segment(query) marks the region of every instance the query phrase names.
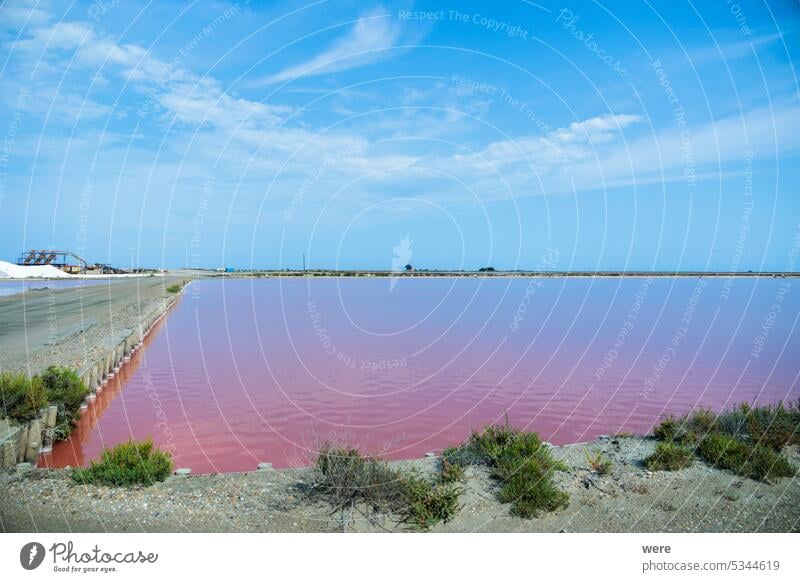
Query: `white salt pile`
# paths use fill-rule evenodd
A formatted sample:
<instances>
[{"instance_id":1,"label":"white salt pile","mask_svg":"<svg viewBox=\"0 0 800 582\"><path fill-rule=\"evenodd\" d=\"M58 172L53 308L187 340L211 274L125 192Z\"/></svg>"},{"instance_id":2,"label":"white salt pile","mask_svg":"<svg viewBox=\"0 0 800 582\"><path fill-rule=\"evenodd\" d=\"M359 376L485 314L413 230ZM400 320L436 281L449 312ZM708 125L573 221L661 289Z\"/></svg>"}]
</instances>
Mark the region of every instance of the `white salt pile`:
<instances>
[{"instance_id":1,"label":"white salt pile","mask_svg":"<svg viewBox=\"0 0 800 582\"><path fill-rule=\"evenodd\" d=\"M69 278L71 275L51 265L39 265L25 266L17 265L0 260L0 279L4 278L15 279L42 278Z\"/></svg>"}]
</instances>

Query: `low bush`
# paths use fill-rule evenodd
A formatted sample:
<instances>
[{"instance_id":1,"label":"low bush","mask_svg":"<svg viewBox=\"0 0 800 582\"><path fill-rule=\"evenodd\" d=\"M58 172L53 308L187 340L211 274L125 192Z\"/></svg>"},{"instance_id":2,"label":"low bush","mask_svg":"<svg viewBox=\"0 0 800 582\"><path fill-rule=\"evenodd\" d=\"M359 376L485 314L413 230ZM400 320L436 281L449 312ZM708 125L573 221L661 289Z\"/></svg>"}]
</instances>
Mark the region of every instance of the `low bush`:
<instances>
[{"instance_id":1,"label":"low bush","mask_svg":"<svg viewBox=\"0 0 800 582\"><path fill-rule=\"evenodd\" d=\"M512 448L516 451L528 449L532 451L539 448L538 434L532 433L524 433L512 427L507 422L503 425L491 425L487 427L480 433L472 433L468 442L468 446L474 449L477 457L487 464L495 465L503 457L508 457Z\"/></svg>"},{"instance_id":2,"label":"low bush","mask_svg":"<svg viewBox=\"0 0 800 582\"><path fill-rule=\"evenodd\" d=\"M693 412L689 415L683 417L677 418L673 416L668 417L653 429L653 434L657 439L665 441L672 441L682 443L690 446L705 434L716 429L717 425L717 418L711 410L701 409Z\"/></svg>"},{"instance_id":3,"label":"low bush","mask_svg":"<svg viewBox=\"0 0 800 582\"><path fill-rule=\"evenodd\" d=\"M447 483L460 482L466 479L464 466L460 464L452 463L446 459L441 459L440 476L442 482Z\"/></svg>"},{"instance_id":4,"label":"low bush","mask_svg":"<svg viewBox=\"0 0 800 582\"><path fill-rule=\"evenodd\" d=\"M46 393L49 405L56 405L58 410L56 424L56 438L63 439L67 438L72 430L74 423L80 416L80 408L85 398L90 393L89 389L72 369L50 366L40 377Z\"/></svg>"},{"instance_id":5,"label":"low bush","mask_svg":"<svg viewBox=\"0 0 800 582\"><path fill-rule=\"evenodd\" d=\"M749 438L747 430L747 417L751 411L751 407L748 403L743 403L719 414L713 427L714 431L736 437L745 439Z\"/></svg>"},{"instance_id":6,"label":"low bush","mask_svg":"<svg viewBox=\"0 0 800 582\"><path fill-rule=\"evenodd\" d=\"M492 425L480 432L474 432L464 444L446 449L443 453L443 462L462 465L473 464L483 464L492 468L492 477L501 483L496 497L503 503L512 503L512 513L521 517L534 517L544 512L553 511L567 506L569 498L567 493L558 489L553 481L554 473L559 470L566 470L565 466L553 457L548 447L541 443L536 433L520 431L507 423L503 425Z\"/></svg>"},{"instance_id":7,"label":"low bush","mask_svg":"<svg viewBox=\"0 0 800 582\"><path fill-rule=\"evenodd\" d=\"M30 378L24 374L1 373L0 378L0 395L2 399L3 412L5 417L18 422L26 422L37 417L42 409L48 404L47 394L43 384L38 377Z\"/></svg>"},{"instance_id":8,"label":"low bush","mask_svg":"<svg viewBox=\"0 0 800 582\"><path fill-rule=\"evenodd\" d=\"M390 468L387 463L362 455L356 448L323 445L315 461L315 474L312 489L313 493L319 495L343 513L366 509L365 515L369 516L369 512L394 513L400 517L400 521L421 529L426 529L441 521L445 522L452 518L459 509L458 500L462 490L448 482L433 482L415 472L404 472Z\"/></svg>"},{"instance_id":9,"label":"low bush","mask_svg":"<svg viewBox=\"0 0 800 582\"><path fill-rule=\"evenodd\" d=\"M503 457L491 475L502 483L498 493L498 501L512 504L511 513L520 517L527 518L536 517L542 513L553 511L567 507L569 498L567 493L557 488L553 482L552 476L556 469L554 465L540 455L534 454L529 457L519 456L513 456Z\"/></svg>"},{"instance_id":10,"label":"low bush","mask_svg":"<svg viewBox=\"0 0 800 582\"><path fill-rule=\"evenodd\" d=\"M92 461L90 467L72 470L72 478L77 482L83 484L96 484L116 487L149 486L157 482L165 480L172 472L172 459L169 453L156 449L151 439L139 442L133 440L120 444L113 448L104 450L99 462Z\"/></svg>"},{"instance_id":11,"label":"low bush","mask_svg":"<svg viewBox=\"0 0 800 582\"><path fill-rule=\"evenodd\" d=\"M772 449L756 443L743 441L732 436L718 433L711 433L704 438L697 449L699 456L709 463L722 469L729 470L740 475L767 482L774 481L781 477L791 477L795 475L795 470L786 458Z\"/></svg>"},{"instance_id":12,"label":"low bush","mask_svg":"<svg viewBox=\"0 0 800 582\"><path fill-rule=\"evenodd\" d=\"M591 454L587 451L586 452L587 464L592 471L601 476L611 474L613 471L613 465L612 461L603 455L601 451L596 451Z\"/></svg>"},{"instance_id":13,"label":"low bush","mask_svg":"<svg viewBox=\"0 0 800 582\"><path fill-rule=\"evenodd\" d=\"M173 294L176 293L180 292L182 288L180 284L175 284L166 288L166 292Z\"/></svg>"},{"instance_id":14,"label":"low bush","mask_svg":"<svg viewBox=\"0 0 800 582\"><path fill-rule=\"evenodd\" d=\"M402 477L400 481L402 491L403 505L399 511L403 522L408 523L420 529L427 529L441 522L447 522L460 510L459 499L462 490L449 483L432 483L427 479L415 473L411 473Z\"/></svg>"},{"instance_id":15,"label":"low bush","mask_svg":"<svg viewBox=\"0 0 800 582\"><path fill-rule=\"evenodd\" d=\"M678 423L673 416L668 416L665 420L658 424L653 430L653 434L657 439L665 441L671 441L675 439L678 427Z\"/></svg>"},{"instance_id":16,"label":"low bush","mask_svg":"<svg viewBox=\"0 0 800 582\"><path fill-rule=\"evenodd\" d=\"M717 433L755 442L778 451L790 444L800 444L800 401L787 407L780 401L777 405L753 406L743 403L729 410L716 415L709 410L698 410L680 418L668 417L654 429L653 435L660 440L682 442L688 445L699 444L707 434Z\"/></svg>"},{"instance_id":17,"label":"low bush","mask_svg":"<svg viewBox=\"0 0 800 582\"><path fill-rule=\"evenodd\" d=\"M788 444L800 444L800 401L787 407L781 402L775 405L755 406L745 403L717 415L708 410L699 410L680 418L668 417L654 429L654 436L666 443L685 445L695 451L697 455L710 464L760 481L771 482L781 477L792 476L796 473L788 459L780 453ZM658 463L654 457L652 463Z\"/></svg>"},{"instance_id":18,"label":"low bush","mask_svg":"<svg viewBox=\"0 0 800 582\"><path fill-rule=\"evenodd\" d=\"M645 459L644 463L647 468L652 471L676 471L691 466L694 456L692 451L688 448L673 442L661 442L656 445L656 449L654 453Z\"/></svg>"},{"instance_id":19,"label":"low bush","mask_svg":"<svg viewBox=\"0 0 800 582\"><path fill-rule=\"evenodd\" d=\"M443 464L447 463L454 466L466 467L470 465L488 465L489 461L480 452L476 452L474 447L468 442L460 445L445 448L442 452L441 459Z\"/></svg>"},{"instance_id":20,"label":"low bush","mask_svg":"<svg viewBox=\"0 0 800 582\"><path fill-rule=\"evenodd\" d=\"M351 506L362 501L376 511L395 509L402 500L397 485L400 475L386 464L363 456L356 448L338 448L334 446L324 446L320 451L315 463L316 473L314 483L316 491L323 494L332 505L343 508Z\"/></svg>"},{"instance_id":21,"label":"low bush","mask_svg":"<svg viewBox=\"0 0 800 582\"><path fill-rule=\"evenodd\" d=\"M788 444L800 444L800 401L787 408L781 401L777 405L756 407L752 408L746 405L741 405L747 432L753 441L777 451L782 451Z\"/></svg>"},{"instance_id":22,"label":"low bush","mask_svg":"<svg viewBox=\"0 0 800 582\"><path fill-rule=\"evenodd\" d=\"M67 368L51 366L43 374L30 378L24 374L14 374L6 373L0 374L0 392L2 396L3 412L8 418L20 422L26 422L38 417L43 408L53 405L58 406L54 434L56 439L66 439L71 432L74 423L80 415L80 408L85 398L90 392L75 372Z\"/></svg>"}]
</instances>

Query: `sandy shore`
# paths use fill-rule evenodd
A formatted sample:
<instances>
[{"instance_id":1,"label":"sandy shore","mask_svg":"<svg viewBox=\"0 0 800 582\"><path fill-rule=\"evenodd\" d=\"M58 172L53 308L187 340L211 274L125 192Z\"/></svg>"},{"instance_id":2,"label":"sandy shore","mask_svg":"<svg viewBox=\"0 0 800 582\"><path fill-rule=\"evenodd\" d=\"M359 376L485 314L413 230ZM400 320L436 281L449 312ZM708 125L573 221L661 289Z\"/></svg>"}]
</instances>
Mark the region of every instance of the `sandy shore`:
<instances>
[{"instance_id":1,"label":"sandy shore","mask_svg":"<svg viewBox=\"0 0 800 582\"><path fill-rule=\"evenodd\" d=\"M0 297L0 371L25 371L35 374L50 365L68 366L78 369L127 336L134 327L145 321L148 315L164 308L164 301L169 295L165 289L172 284L188 279L175 276L158 276L121 279L105 284L59 289L44 289Z\"/></svg>"},{"instance_id":2,"label":"sandy shore","mask_svg":"<svg viewBox=\"0 0 800 582\"><path fill-rule=\"evenodd\" d=\"M567 463L569 470L558 474L557 481L571 496L567 509L534 519L522 519L509 515L509 506L498 503L494 496L495 485L484 468L468 468L461 509L454 519L431 530L444 532L800 532L800 479L794 478L767 485L695 462L692 467L676 472L647 472L640 461L655 448L652 439L629 437L555 448L553 453ZM342 531L341 519L327 504L308 501L307 492L311 472L308 468L277 471L174 477L149 488L128 490L74 484L65 470L32 470L23 473L9 472L0 475L0 529L7 532L31 531L200 532L317 532ZM614 462L613 474L601 477L591 473L586 465L586 450L601 450ZM372 523L363 518L355 519L345 528L350 531L405 531L388 515ZM436 470L438 458L397 462L429 473ZM800 467L800 454L795 446L787 454L795 465Z\"/></svg>"}]
</instances>

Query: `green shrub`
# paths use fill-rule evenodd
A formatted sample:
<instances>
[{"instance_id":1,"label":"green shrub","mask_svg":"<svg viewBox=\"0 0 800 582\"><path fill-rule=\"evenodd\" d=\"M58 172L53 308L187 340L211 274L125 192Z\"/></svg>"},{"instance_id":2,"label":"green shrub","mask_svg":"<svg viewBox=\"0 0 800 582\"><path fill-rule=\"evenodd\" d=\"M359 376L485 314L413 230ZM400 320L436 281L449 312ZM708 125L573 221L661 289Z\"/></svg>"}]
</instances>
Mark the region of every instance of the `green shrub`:
<instances>
[{"instance_id":1,"label":"green shrub","mask_svg":"<svg viewBox=\"0 0 800 582\"><path fill-rule=\"evenodd\" d=\"M675 437L677 433L677 426L678 422L673 416L669 416L657 426L654 428L653 433L657 439L665 441L672 441Z\"/></svg>"},{"instance_id":2,"label":"green shrub","mask_svg":"<svg viewBox=\"0 0 800 582\"><path fill-rule=\"evenodd\" d=\"M534 517L544 512L560 509L568 505L568 495L555 486L553 479L555 471L567 469L564 465L552 457L550 450L540 442L537 434L533 432L524 432L512 427L507 422L503 425L490 425L481 432L473 432L467 442L459 446L446 449L443 453L443 461L455 464L483 464L492 468L492 477L501 483L497 495L501 503L512 503L512 513L521 517Z\"/></svg>"},{"instance_id":3,"label":"green shrub","mask_svg":"<svg viewBox=\"0 0 800 582\"><path fill-rule=\"evenodd\" d=\"M43 384L38 377L30 378L24 374L1 373L0 378L0 396L2 396L3 415L17 422L26 422L37 417L39 413L48 403L47 394Z\"/></svg>"},{"instance_id":4,"label":"green shrub","mask_svg":"<svg viewBox=\"0 0 800 582\"><path fill-rule=\"evenodd\" d=\"M700 444L697 450L698 454L707 462L722 469L729 470L740 475L767 482L774 481L781 477L791 477L795 475L795 470L785 457L771 449L757 443L747 442L728 435L713 433L706 436Z\"/></svg>"},{"instance_id":5,"label":"green shrub","mask_svg":"<svg viewBox=\"0 0 800 582\"><path fill-rule=\"evenodd\" d=\"M653 429L653 434L658 440L681 442L685 444L690 444L700 437L709 432L716 430L717 424L717 418L711 410L705 409L698 409L690 414L679 418L672 416L668 417Z\"/></svg>"},{"instance_id":6,"label":"green shrub","mask_svg":"<svg viewBox=\"0 0 800 582\"><path fill-rule=\"evenodd\" d=\"M698 409L693 412L684 423L684 430L693 432L700 435L714 431L717 429L717 416L709 409Z\"/></svg>"},{"instance_id":7,"label":"green shrub","mask_svg":"<svg viewBox=\"0 0 800 582\"><path fill-rule=\"evenodd\" d=\"M71 433L74 422L80 417L80 408L85 398L90 393L89 389L72 369L50 366L40 377L50 405L56 405L58 409L56 425L56 432L57 438L64 439Z\"/></svg>"},{"instance_id":8,"label":"green shrub","mask_svg":"<svg viewBox=\"0 0 800 582\"><path fill-rule=\"evenodd\" d=\"M747 403L743 403L735 407L718 415L715 425L715 431L724 434L741 438L749 438L747 430L747 418L751 410L751 406Z\"/></svg>"},{"instance_id":9,"label":"green shrub","mask_svg":"<svg viewBox=\"0 0 800 582\"><path fill-rule=\"evenodd\" d=\"M471 465L484 465L488 464L488 460L474 449L469 442L456 446L448 447L443 450L441 458L443 463L446 462L452 465L465 467Z\"/></svg>"},{"instance_id":10,"label":"green shrub","mask_svg":"<svg viewBox=\"0 0 800 582\"><path fill-rule=\"evenodd\" d=\"M769 482L785 476L793 476L795 471L791 464L780 452L789 444L800 444L800 401L787 407L781 402L775 405L755 406L743 403L716 416L708 410L699 410L678 419L669 417L654 429L654 436L662 441L687 445L709 464L761 481ZM657 464L657 459L653 458L652 462Z\"/></svg>"},{"instance_id":11,"label":"green shrub","mask_svg":"<svg viewBox=\"0 0 800 582\"><path fill-rule=\"evenodd\" d=\"M508 456L511 448L517 451L524 449L538 449L539 445L538 436L534 433L523 433L507 424L501 425L491 425L487 427L481 433L474 433L470 436L469 443L476 453L486 464L495 465L502 456Z\"/></svg>"},{"instance_id":12,"label":"green shrub","mask_svg":"<svg viewBox=\"0 0 800 582\"><path fill-rule=\"evenodd\" d=\"M613 471L613 465L612 461L604 456L601 451L595 451L592 455L586 450L586 456L589 467L592 471L601 476L611 474Z\"/></svg>"},{"instance_id":13,"label":"green shrub","mask_svg":"<svg viewBox=\"0 0 800 582\"><path fill-rule=\"evenodd\" d=\"M451 462L448 460L443 458L441 461L440 474L440 480L445 483L461 482L465 480L465 470L463 465Z\"/></svg>"},{"instance_id":14,"label":"green shrub","mask_svg":"<svg viewBox=\"0 0 800 582\"><path fill-rule=\"evenodd\" d=\"M74 421L80 416L80 408L85 398L90 392L73 370L52 366L40 375L29 378L23 374L0 374L0 392L2 392L4 412L7 417L20 422L26 422L39 416L40 411L50 405L57 406L56 428L55 433L56 438L63 439L70 435Z\"/></svg>"},{"instance_id":15,"label":"green shrub","mask_svg":"<svg viewBox=\"0 0 800 582\"><path fill-rule=\"evenodd\" d=\"M681 445L671 442L661 442L656 445L656 449L654 453L645 459L644 463L649 470L654 471L676 471L691 466L694 456L691 450Z\"/></svg>"},{"instance_id":16,"label":"green shrub","mask_svg":"<svg viewBox=\"0 0 800 582\"><path fill-rule=\"evenodd\" d=\"M312 492L322 496L335 507L345 513L362 505L372 512L393 513L400 517L400 521L421 529L426 529L441 521L449 521L459 509L458 500L462 490L449 483L432 482L415 472L404 472L390 468L386 463L373 458L365 457L355 448L324 445L318 454L315 464L315 474Z\"/></svg>"},{"instance_id":17,"label":"green shrub","mask_svg":"<svg viewBox=\"0 0 800 582\"><path fill-rule=\"evenodd\" d=\"M166 288L166 292L173 294L176 293L180 292L182 288L180 284L175 284Z\"/></svg>"},{"instance_id":18,"label":"green shrub","mask_svg":"<svg viewBox=\"0 0 800 582\"><path fill-rule=\"evenodd\" d=\"M774 406L765 406L748 409L745 418L745 424L747 432L753 441L780 452L788 444L800 444L800 410L796 407L787 408L780 402Z\"/></svg>"},{"instance_id":19,"label":"green shrub","mask_svg":"<svg viewBox=\"0 0 800 582\"><path fill-rule=\"evenodd\" d=\"M403 491L403 505L399 511L402 517L402 521L421 529L427 529L440 522L447 522L460 510L459 499L462 490L449 483L433 483L416 473L411 473L402 477L400 481Z\"/></svg>"},{"instance_id":20,"label":"green shrub","mask_svg":"<svg viewBox=\"0 0 800 582\"><path fill-rule=\"evenodd\" d=\"M512 504L511 513L526 518L536 517L542 513L565 508L568 504L569 498L567 493L558 489L553 482L553 474L557 467L543 447L529 456L503 455L491 475L502 483L497 497L500 502Z\"/></svg>"},{"instance_id":21,"label":"green shrub","mask_svg":"<svg viewBox=\"0 0 800 582\"><path fill-rule=\"evenodd\" d=\"M783 477L795 477L796 471L787 458L782 454L776 452L772 449L756 443L752 448L750 457L748 461L749 472L749 476L754 479L769 482L773 482Z\"/></svg>"},{"instance_id":22,"label":"green shrub","mask_svg":"<svg viewBox=\"0 0 800 582\"><path fill-rule=\"evenodd\" d=\"M695 411L681 418L669 417L653 430L654 436L660 440L681 442L688 445L697 444L708 434L713 433L723 434L745 440L751 440L778 451L782 450L787 444L800 444L800 402L787 407L780 401L778 404L753 407L747 403L743 403L729 410L716 415L711 411L703 409Z\"/></svg>"},{"instance_id":23,"label":"green shrub","mask_svg":"<svg viewBox=\"0 0 800 582\"><path fill-rule=\"evenodd\" d=\"M132 440L118 445L111 449L105 449L99 462L92 461L89 468L73 470L72 477L76 482L84 484L88 483L119 487L144 486L149 486L159 481L165 480L172 472L172 462L170 453L156 449L151 438L145 441L137 442Z\"/></svg>"}]
</instances>

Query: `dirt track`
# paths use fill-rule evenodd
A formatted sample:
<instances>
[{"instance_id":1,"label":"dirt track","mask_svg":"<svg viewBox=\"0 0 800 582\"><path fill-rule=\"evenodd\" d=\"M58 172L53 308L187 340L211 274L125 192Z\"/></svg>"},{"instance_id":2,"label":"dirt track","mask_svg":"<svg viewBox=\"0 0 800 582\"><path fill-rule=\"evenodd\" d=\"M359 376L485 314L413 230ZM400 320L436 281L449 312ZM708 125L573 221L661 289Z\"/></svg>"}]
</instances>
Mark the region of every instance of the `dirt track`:
<instances>
[{"instance_id":1,"label":"dirt track","mask_svg":"<svg viewBox=\"0 0 800 582\"><path fill-rule=\"evenodd\" d=\"M0 298L0 371L26 371L33 374L53 364L79 368L102 350L114 345L148 314L163 307L164 299L168 294L164 289L182 278L154 276L118 280L111 283L63 289L42 289Z\"/></svg>"}]
</instances>

